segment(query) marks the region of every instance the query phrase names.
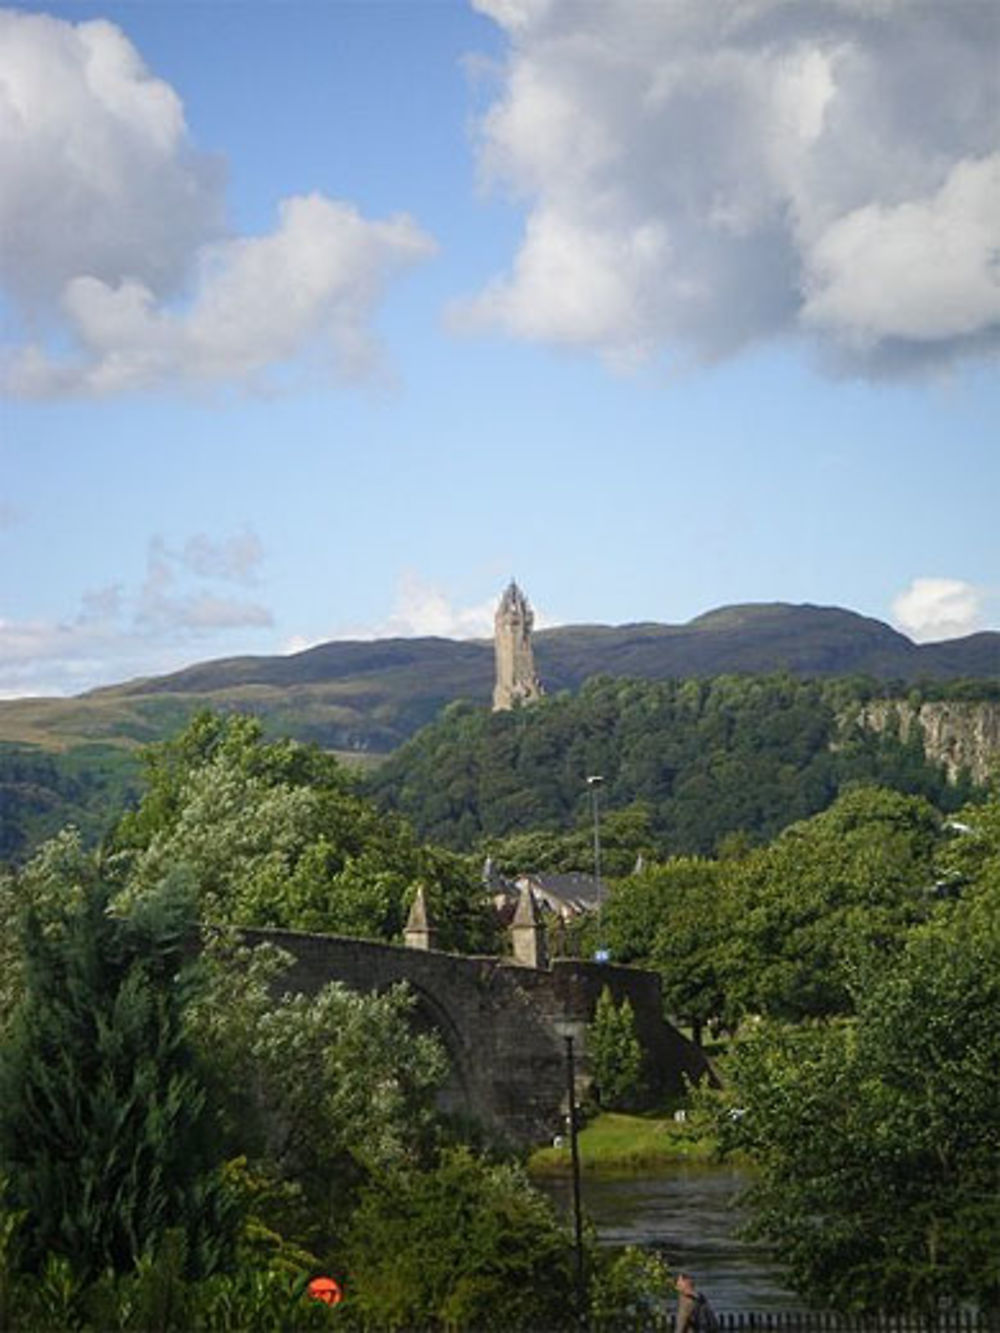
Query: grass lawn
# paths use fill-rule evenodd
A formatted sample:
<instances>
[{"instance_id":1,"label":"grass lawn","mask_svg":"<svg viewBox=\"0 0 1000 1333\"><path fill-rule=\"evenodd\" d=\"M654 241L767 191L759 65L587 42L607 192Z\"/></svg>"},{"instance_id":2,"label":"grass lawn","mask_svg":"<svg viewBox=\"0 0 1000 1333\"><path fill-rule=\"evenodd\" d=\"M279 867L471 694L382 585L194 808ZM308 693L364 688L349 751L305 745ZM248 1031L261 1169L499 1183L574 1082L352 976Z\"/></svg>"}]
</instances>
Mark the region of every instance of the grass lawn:
<instances>
[{"instance_id":1,"label":"grass lawn","mask_svg":"<svg viewBox=\"0 0 1000 1333\"><path fill-rule=\"evenodd\" d=\"M582 1171L626 1171L652 1168L666 1163L686 1160L707 1161L712 1157L716 1146L714 1138L690 1124L676 1122L673 1118L606 1112L600 1114L579 1133L578 1141ZM571 1169L571 1152L567 1136L560 1147L550 1146L536 1150L529 1159L528 1171L538 1174L560 1174Z\"/></svg>"}]
</instances>

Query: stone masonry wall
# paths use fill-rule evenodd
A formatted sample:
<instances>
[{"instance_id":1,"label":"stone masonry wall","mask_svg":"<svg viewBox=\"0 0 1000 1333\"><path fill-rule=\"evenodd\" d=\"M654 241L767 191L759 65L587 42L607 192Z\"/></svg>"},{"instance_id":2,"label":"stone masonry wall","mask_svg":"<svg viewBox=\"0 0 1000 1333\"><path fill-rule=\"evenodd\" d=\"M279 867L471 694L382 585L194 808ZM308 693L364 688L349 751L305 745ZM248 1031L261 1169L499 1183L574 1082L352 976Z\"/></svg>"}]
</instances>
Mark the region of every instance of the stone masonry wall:
<instances>
[{"instance_id":1,"label":"stone masonry wall","mask_svg":"<svg viewBox=\"0 0 1000 1333\"><path fill-rule=\"evenodd\" d=\"M411 949L348 938L285 931L245 929L242 933L248 944L269 941L290 952L294 961L279 983L283 989L313 993L334 979L359 991L378 991L405 980L416 995L415 1023L437 1030L448 1052L453 1074L444 1094L444 1107L474 1117L495 1135L522 1146L544 1141L561 1128L567 1100L565 1035L573 1035L578 1061L577 1089L582 1093L590 1079L586 1053L586 1029L603 986L609 985L617 1003L629 996L652 1083L661 1090L680 1089L683 1073L696 1078L708 1071L701 1053L663 1020L657 974L603 964L558 960L547 971L522 967L504 960Z\"/></svg>"}]
</instances>

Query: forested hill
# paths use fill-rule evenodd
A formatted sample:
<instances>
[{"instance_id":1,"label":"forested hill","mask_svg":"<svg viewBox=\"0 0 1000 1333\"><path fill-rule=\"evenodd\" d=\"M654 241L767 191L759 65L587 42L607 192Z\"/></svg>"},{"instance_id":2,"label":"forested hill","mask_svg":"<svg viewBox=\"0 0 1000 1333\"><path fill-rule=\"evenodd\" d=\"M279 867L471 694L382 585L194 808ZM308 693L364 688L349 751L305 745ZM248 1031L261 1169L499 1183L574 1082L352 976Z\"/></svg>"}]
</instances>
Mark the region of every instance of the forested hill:
<instances>
[{"instance_id":1,"label":"forested hill","mask_svg":"<svg viewBox=\"0 0 1000 1333\"><path fill-rule=\"evenodd\" d=\"M491 697L494 665L491 643L424 638L324 644L294 655L209 661L166 676L133 681L64 699L23 699L0 702L0 860L21 860L39 840L72 819L92 838L113 821L137 785L137 748L173 736L200 710L251 712L261 717L269 737L287 736L360 757L388 755L460 698L485 706ZM885 682L888 694L902 696L907 682L923 681L923 697L1000 698L1000 633L918 646L880 622L838 609L774 604L729 607L703 615L686 625L571 626L539 632L535 637L537 666L550 698L597 675L656 681L781 671L811 678L854 676ZM501 817L475 811L463 817L465 830L513 826L516 808ZM542 804L547 822L565 819L568 797ZM797 797L791 817L820 807ZM769 829L774 820L761 814L750 820L754 828ZM437 826L439 817L420 812L420 820ZM698 802L689 790L678 807ZM700 846L707 835L683 835ZM662 826L672 830L676 812Z\"/></svg>"},{"instance_id":2,"label":"forested hill","mask_svg":"<svg viewBox=\"0 0 1000 1333\"><path fill-rule=\"evenodd\" d=\"M0 741L60 749L89 742L132 746L172 735L200 708L252 710L264 718L269 733L314 741L327 749L387 753L435 717L446 704L460 698L487 703L493 684L493 651L491 643L422 638L328 643L289 656L247 657L206 662L169 675L124 683L68 699L24 699L0 703ZM864 675L881 681L952 680L965 677L1000 681L1000 633L984 633L942 643L917 645L881 622L840 609L780 604L755 604L717 609L682 625L569 626L538 632L534 640L538 669L547 693L576 688L595 674L653 679L785 671L804 676Z\"/></svg>"},{"instance_id":3,"label":"forested hill","mask_svg":"<svg viewBox=\"0 0 1000 1333\"><path fill-rule=\"evenodd\" d=\"M950 785L943 767L925 759L921 729L890 726L878 733L857 724L863 690L856 682L803 680L785 674L760 677L723 677L662 682L594 677L576 694L565 693L501 714L465 702L452 705L438 722L422 730L370 775L371 789L384 807L404 813L429 840L465 850L533 830L578 831L577 866L589 864L589 775L602 774L601 798L609 874L629 870L638 850L652 856L718 853L734 835L743 843L763 843L791 823L825 809L851 782L872 782L927 797L940 809L954 809L973 793L967 774ZM547 860L552 848L539 838L521 843L516 850L539 868L561 868Z\"/></svg>"}]
</instances>

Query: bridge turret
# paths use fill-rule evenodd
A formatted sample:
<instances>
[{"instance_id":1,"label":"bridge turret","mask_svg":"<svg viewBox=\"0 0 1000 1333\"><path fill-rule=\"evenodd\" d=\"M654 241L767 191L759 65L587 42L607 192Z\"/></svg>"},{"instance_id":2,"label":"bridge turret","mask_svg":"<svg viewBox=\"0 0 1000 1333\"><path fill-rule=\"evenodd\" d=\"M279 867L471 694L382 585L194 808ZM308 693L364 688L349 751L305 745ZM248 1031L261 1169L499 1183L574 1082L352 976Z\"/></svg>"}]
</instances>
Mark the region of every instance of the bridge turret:
<instances>
[{"instance_id":1,"label":"bridge turret","mask_svg":"<svg viewBox=\"0 0 1000 1333\"><path fill-rule=\"evenodd\" d=\"M530 886L525 883L521 887L515 912L510 926L514 962L537 969L547 969L548 958L545 927L537 900Z\"/></svg>"},{"instance_id":2,"label":"bridge turret","mask_svg":"<svg viewBox=\"0 0 1000 1333\"><path fill-rule=\"evenodd\" d=\"M424 886L420 885L417 889L404 930L404 944L409 948L428 950L436 948L437 933L431 922L427 907Z\"/></svg>"}]
</instances>

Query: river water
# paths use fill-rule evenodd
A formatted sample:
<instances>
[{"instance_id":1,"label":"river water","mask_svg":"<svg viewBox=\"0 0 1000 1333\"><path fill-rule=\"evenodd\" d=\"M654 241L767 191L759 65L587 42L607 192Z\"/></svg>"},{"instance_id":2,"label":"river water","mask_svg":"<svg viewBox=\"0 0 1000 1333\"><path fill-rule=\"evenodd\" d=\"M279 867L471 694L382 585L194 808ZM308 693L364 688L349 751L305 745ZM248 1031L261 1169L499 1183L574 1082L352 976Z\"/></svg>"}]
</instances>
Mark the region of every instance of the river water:
<instances>
[{"instance_id":1,"label":"river water","mask_svg":"<svg viewBox=\"0 0 1000 1333\"><path fill-rule=\"evenodd\" d=\"M747 1182L746 1174L737 1168L680 1164L655 1174L606 1177L583 1176L581 1188L583 1208L604 1243L618 1245L631 1244L658 1251L674 1271L688 1269L718 1311L777 1311L804 1306L784 1284L781 1270L764 1249L736 1235L745 1218L734 1201ZM536 1183L568 1213L572 1208L572 1184L568 1177Z\"/></svg>"}]
</instances>

